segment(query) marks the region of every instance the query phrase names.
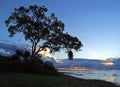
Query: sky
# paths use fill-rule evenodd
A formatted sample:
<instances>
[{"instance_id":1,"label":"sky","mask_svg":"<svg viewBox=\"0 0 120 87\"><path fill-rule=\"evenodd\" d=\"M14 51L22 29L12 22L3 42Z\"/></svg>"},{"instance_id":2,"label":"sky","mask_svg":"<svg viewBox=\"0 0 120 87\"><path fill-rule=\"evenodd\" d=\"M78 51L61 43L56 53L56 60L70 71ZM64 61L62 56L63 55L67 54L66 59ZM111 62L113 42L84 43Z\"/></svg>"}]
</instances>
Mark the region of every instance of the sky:
<instances>
[{"instance_id":1,"label":"sky","mask_svg":"<svg viewBox=\"0 0 120 87\"><path fill-rule=\"evenodd\" d=\"M8 41L18 43L24 43L26 42L20 39L24 39L24 37L22 36L18 37L16 36L12 38L9 38L9 34L7 30L7 28L5 24L5 20L9 17L14 10L14 8L19 8L17 7L23 6L28 7L28 6L36 4L41 6L44 5L48 8L48 15L50 15L50 13L55 13L55 14L65 25L65 32L68 32L70 35L78 37L81 42L83 43L84 47L80 48L83 50L79 52L75 52L74 50L74 58L81 58L100 59L104 59L112 57L120 57L120 0L0 0L0 40L4 41ZM58 58L67 58L67 54L65 54L65 51L61 51L60 53L55 53L54 56L56 56Z\"/></svg>"}]
</instances>

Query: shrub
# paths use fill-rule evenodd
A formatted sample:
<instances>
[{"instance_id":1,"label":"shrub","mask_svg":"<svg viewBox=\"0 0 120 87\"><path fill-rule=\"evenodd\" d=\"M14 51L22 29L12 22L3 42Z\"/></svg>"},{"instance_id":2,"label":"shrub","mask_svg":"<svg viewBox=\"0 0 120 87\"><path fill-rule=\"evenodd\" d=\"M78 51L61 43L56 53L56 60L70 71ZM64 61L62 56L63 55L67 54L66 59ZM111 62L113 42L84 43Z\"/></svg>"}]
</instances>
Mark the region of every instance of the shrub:
<instances>
[{"instance_id":1,"label":"shrub","mask_svg":"<svg viewBox=\"0 0 120 87\"><path fill-rule=\"evenodd\" d=\"M39 74L46 74L44 75L48 74L55 75L59 75L59 74L55 68L54 67L52 63L48 61L44 63L44 62L37 57L33 57L29 60L28 61L29 53L26 51L23 56L24 56L24 59L26 60L22 61L21 62L20 58L22 54L18 55L17 53L13 55L10 57L6 57L0 56L0 72L22 72L26 73Z\"/></svg>"}]
</instances>

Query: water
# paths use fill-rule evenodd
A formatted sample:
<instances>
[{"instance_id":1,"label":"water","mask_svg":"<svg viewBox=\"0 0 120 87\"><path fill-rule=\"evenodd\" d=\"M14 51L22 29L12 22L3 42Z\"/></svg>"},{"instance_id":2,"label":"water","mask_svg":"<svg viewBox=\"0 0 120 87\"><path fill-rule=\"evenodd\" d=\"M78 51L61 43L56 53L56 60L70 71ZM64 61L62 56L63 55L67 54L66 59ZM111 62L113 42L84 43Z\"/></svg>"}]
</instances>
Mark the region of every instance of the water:
<instances>
[{"instance_id":1,"label":"water","mask_svg":"<svg viewBox=\"0 0 120 87\"><path fill-rule=\"evenodd\" d=\"M120 85L120 70L88 70L84 71L76 70L77 71L73 70L63 70L65 71L61 71L59 72L64 72L65 74L79 78L88 79L96 79L108 81L114 83L118 85Z\"/></svg>"}]
</instances>

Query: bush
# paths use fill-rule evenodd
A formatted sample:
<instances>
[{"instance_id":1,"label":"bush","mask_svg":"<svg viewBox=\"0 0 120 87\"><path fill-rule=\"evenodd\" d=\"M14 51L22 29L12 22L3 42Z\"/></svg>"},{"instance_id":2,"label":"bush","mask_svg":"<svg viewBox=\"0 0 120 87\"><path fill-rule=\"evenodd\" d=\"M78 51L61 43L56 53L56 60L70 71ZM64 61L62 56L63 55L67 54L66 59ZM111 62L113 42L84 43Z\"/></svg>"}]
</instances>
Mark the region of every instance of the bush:
<instances>
[{"instance_id":1,"label":"bush","mask_svg":"<svg viewBox=\"0 0 120 87\"><path fill-rule=\"evenodd\" d=\"M26 62L27 63L30 59L29 60L30 56L30 52L29 51L25 51L23 54L24 62Z\"/></svg>"},{"instance_id":2,"label":"bush","mask_svg":"<svg viewBox=\"0 0 120 87\"><path fill-rule=\"evenodd\" d=\"M35 57L31 59L28 65L28 68L26 69L30 69L28 71L32 73L39 74L52 74L57 75L58 74L57 70L56 70L51 62L45 62L45 63L38 58L36 57Z\"/></svg>"},{"instance_id":3,"label":"bush","mask_svg":"<svg viewBox=\"0 0 120 87\"><path fill-rule=\"evenodd\" d=\"M44 75L48 74L55 75L59 75L59 74L55 68L54 67L52 63L47 61L47 62L44 63L44 62L37 57L33 57L29 60L28 61L29 53L26 51L24 54L24 55L17 51L19 54L19 56L17 53L13 55L10 57L6 57L0 56L0 72L22 72L26 73L41 74L46 74ZM22 56L24 57L24 61L21 61L20 58Z\"/></svg>"}]
</instances>

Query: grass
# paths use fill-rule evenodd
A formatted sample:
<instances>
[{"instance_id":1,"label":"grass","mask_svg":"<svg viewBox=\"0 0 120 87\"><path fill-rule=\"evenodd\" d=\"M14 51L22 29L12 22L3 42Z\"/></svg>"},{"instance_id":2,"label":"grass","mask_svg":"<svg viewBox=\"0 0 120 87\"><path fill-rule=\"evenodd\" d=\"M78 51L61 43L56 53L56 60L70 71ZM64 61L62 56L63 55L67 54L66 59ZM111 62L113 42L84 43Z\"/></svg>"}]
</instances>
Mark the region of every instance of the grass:
<instances>
[{"instance_id":1,"label":"grass","mask_svg":"<svg viewBox=\"0 0 120 87\"><path fill-rule=\"evenodd\" d=\"M63 75L59 76L45 75L26 74L22 73L0 73L0 87L118 87L120 86L115 86L117 85L111 83L98 80L88 80L78 79L73 77L67 76L61 76Z\"/></svg>"},{"instance_id":2,"label":"grass","mask_svg":"<svg viewBox=\"0 0 120 87\"><path fill-rule=\"evenodd\" d=\"M45 76L41 75L26 74L20 73L0 73L0 87L72 87L67 83L68 82L63 80L65 79L60 76L52 76L46 75L48 76L43 75Z\"/></svg>"}]
</instances>

